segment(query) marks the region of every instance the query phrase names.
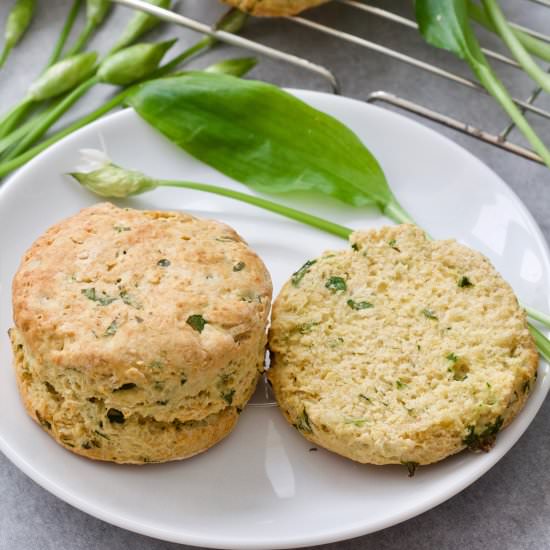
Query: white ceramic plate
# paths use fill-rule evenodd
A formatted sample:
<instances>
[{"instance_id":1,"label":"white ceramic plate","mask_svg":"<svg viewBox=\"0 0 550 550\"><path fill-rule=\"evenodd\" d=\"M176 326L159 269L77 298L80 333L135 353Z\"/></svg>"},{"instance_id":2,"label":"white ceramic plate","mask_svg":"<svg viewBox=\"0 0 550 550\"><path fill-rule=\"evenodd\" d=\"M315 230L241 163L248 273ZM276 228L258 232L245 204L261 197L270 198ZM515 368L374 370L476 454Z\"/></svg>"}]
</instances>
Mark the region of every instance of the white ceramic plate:
<instances>
[{"instance_id":1,"label":"white ceramic plate","mask_svg":"<svg viewBox=\"0 0 550 550\"><path fill-rule=\"evenodd\" d=\"M179 150L128 110L97 122L52 147L11 178L0 191L0 449L31 478L56 495L84 511L119 526L161 539L207 547L270 549L320 544L369 533L412 517L448 499L482 475L512 447L533 419L549 389L548 365L541 363L538 382L524 410L508 429L502 431L492 452L481 455L462 453L433 466L422 468L409 480L403 467L362 466L324 451L310 452L311 445L285 422L276 407L248 406L233 434L206 453L179 463L133 467L92 462L65 451L25 415L16 390L6 332L11 323L10 284L23 252L45 228L98 200L62 175L74 167L80 148L105 146L113 160L126 167L142 170L155 176L208 182L242 188ZM417 221L435 237L454 237L487 255L525 303L548 312L550 291L549 252L539 229L519 199L497 176L475 158L443 137L399 115L352 100L311 92L296 92L298 96L345 122L365 141L380 161L398 198ZM139 208L181 209L200 216L212 217L233 225L266 262L274 279L275 291L302 262L328 248L347 246L342 240L232 200L192 191L161 189L124 203ZM294 199L293 205L355 228L381 225L389 222L372 210L349 208L330 200Z\"/></svg>"}]
</instances>

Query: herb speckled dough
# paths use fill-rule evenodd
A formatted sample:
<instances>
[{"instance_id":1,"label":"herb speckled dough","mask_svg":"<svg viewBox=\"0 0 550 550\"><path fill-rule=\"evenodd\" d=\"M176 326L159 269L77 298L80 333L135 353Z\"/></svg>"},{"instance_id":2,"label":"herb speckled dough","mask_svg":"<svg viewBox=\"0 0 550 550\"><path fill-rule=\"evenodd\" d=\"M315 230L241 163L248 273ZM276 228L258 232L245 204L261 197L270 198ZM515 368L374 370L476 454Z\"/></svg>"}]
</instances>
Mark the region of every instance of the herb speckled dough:
<instances>
[{"instance_id":1,"label":"herb speckled dough","mask_svg":"<svg viewBox=\"0 0 550 550\"><path fill-rule=\"evenodd\" d=\"M264 364L267 319L270 307L272 288L269 274L261 260L228 225L179 213L121 209L109 204L99 204L53 226L33 244L24 257L13 282L13 304L15 327L10 330L18 385L28 414L65 448L90 458L125 463L161 462L189 457L209 448L229 433L252 393Z\"/></svg>"},{"instance_id":2,"label":"herb speckled dough","mask_svg":"<svg viewBox=\"0 0 550 550\"><path fill-rule=\"evenodd\" d=\"M467 448L489 450L498 431L512 420L523 406L535 382L538 357L524 314L513 292L484 256L454 241L429 241L420 229L409 225L354 232L349 250L328 252L308 263L288 281L274 303L269 341L273 361L268 373L278 402L286 417L308 440L358 462L376 464L430 464Z\"/></svg>"},{"instance_id":3,"label":"herb speckled dough","mask_svg":"<svg viewBox=\"0 0 550 550\"><path fill-rule=\"evenodd\" d=\"M241 10L252 14L256 16L288 16L297 14L305 10L319 5L328 2L328 0L223 0L224 2Z\"/></svg>"}]
</instances>

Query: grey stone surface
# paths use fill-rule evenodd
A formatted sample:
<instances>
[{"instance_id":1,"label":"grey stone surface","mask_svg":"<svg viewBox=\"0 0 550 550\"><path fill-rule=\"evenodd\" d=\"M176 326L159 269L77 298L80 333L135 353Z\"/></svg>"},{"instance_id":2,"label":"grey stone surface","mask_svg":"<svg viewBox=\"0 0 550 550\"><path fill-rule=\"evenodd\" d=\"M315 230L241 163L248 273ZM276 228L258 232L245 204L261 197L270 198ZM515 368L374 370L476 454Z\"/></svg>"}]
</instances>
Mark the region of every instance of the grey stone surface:
<instances>
[{"instance_id":1,"label":"grey stone surface","mask_svg":"<svg viewBox=\"0 0 550 550\"><path fill-rule=\"evenodd\" d=\"M326 546L332 550L382 550L399 549L544 550L550 548L550 477L547 473L550 462L550 403L546 403L519 443L488 473L462 493L431 511L399 525L365 537ZM345 95L364 100L370 92L381 89L398 94L492 131L499 131L506 123L506 118L492 101L397 62L391 62L382 56L300 27L289 21L255 20L244 33L249 37L303 56L327 66L338 75ZM43 490L0 454L0 550L56 549L163 550L182 548L177 545L154 540L119 529L80 512ZM39 0L39 10L32 29L0 74L0 111L4 111L22 95L30 78L38 72L48 56L69 4L69 0ZM550 234L550 174L547 169L507 154L462 135L435 127L479 157L511 185L533 214L548 238ZM404 29L371 16L363 16L346 6L334 3L313 11L309 17L465 74L468 70L449 54L427 48L413 30ZM263 59L252 75L285 86L326 90L326 82L303 71ZM509 0L503 3L513 19L541 30L548 29L550 10L526 1ZM130 12L118 7L91 44L104 51L117 35ZM221 9L215 0L180 0L179 10L212 23ZM517 95L527 95L531 86L525 77L512 69L499 69ZM107 87L97 87L68 117L73 118L86 111L111 92ZM189 43L196 38L192 33L175 27L164 27L157 35L181 37L180 43ZM410 16L412 2L382 0L373 3ZM210 60L235 53L235 49L224 47L194 62L194 66L202 66ZM536 122L541 133L550 143L550 122ZM0 0L0 25L4 22L11 0ZM485 36L486 44L499 47L494 38ZM540 104L550 107L550 100L542 98ZM521 143L521 137L514 133L513 139Z\"/></svg>"}]
</instances>

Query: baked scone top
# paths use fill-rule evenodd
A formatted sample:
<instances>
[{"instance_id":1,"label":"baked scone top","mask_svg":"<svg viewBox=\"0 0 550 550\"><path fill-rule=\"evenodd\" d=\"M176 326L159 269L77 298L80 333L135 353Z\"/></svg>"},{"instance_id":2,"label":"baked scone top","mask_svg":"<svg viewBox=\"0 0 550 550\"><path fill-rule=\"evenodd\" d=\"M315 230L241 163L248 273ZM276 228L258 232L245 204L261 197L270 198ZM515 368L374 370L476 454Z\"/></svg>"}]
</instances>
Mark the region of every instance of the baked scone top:
<instances>
[{"instance_id":1,"label":"baked scone top","mask_svg":"<svg viewBox=\"0 0 550 550\"><path fill-rule=\"evenodd\" d=\"M288 418L308 439L355 460L379 464L404 462L431 463L468 446L483 446L520 410L532 386L538 363L538 354L528 330L525 315L512 290L483 255L452 240L430 242L419 228L405 225L353 233L349 250L327 252L304 266L288 281L274 303L269 345L273 353L270 375L279 404Z\"/></svg>"},{"instance_id":2,"label":"baked scone top","mask_svg":"<svg viewBox=\"0 0 550 550\"><path fill-rule=\"evenodd\" d=\"M127 380L131 368L142 372L159 367L185 369L188 377L213 375L234 356L238 356L239 342L264 329L269 310L272 289L269 275L263 263L234 230L218 221L197 219L187 214L123 209L104 203L86 209L52 227L32 245L25 255L13 282L13 307L15 324L34 360L40 364L88 371L98 376L112 376Z\"/></svg>"}]
</instances>

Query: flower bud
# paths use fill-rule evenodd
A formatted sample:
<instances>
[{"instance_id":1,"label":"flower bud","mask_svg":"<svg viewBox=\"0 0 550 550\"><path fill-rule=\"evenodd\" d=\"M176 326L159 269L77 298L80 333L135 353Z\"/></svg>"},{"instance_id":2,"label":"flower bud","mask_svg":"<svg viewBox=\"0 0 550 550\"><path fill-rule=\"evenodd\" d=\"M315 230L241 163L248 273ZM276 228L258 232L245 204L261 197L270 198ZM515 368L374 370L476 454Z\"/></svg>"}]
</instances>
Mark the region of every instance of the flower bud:
<instances>
[{"instance_id":1,"label":"flower bud","mask_svg":"<svg viewBox=\"0 0 550 550\"><path fill-rule=\"evenodd\" d=\"M122 198L141 193L154 189L157 185L155 180L138 171L126 170L112 163L108 157L103 153L99 151L91 149L81 150L82 160L86 163L81 172L74 172L70 174L73 177L82 185L94 193L103 197Z\"/></svg>"},{"instance_id":2,"label":"flower bud","mask_svg":"<svg viewBox=\"0 0 550 550\"><path fill-rule=\"evenodd\" d=\"M209 66L203 70L205 72L230 75L240 77L247 73L257 64L257 59L250 57L244 58L237 58L224 60Z\"/></svg>"},{"instance_id":3,"label":"flower bud","mask_svg":"<svg viewBox=\"0 0 550 550\"><path fill-rule=\"evenodd\" d=\"M48 69L30 86L28 94L29 99L36 101L40 101L52 98L74 88L76 86L88 78L94 73L97 59L97 53L93 52L86 52L69 57L58 62L53 65Z\"/></svg>"},{"instance_id":4,"label":"flower bud","mask_svg":"<svg viewBox=\"0 0 550 550\"><path fill-rule=\"evenodd\" d=\"M244 26L248 18L248 14L245 13L235 8L231 8L215 25L216 30L220 30L236 34L240 32Z\"/></svg>"},{"instance_id":5,"label":"flower bud","mask_svg":"<svg viewBox=\"0 0 550 550\"><path fill-rule=\"evenodd\" d=\"M7 48L11 48L17 44L27 29L31 21L36 5L36 0L17 0L7 17L5 29L5 43Z\"/></svg>"},{"instance_id":6,"label":"flower bud","mask_svg":"<svg viewBox=\"0 0 550 550\"><path fill-rule=\"evenodd\" d=\"M165 42L153 44L147 43L137 44L123 49L107 57L100 66L97 74L100 81L105 83L122 86L125 86L142 79L153 73L157 68L161 60L166 53L177 40L171 40Z\"/></svg>"},{"instance_id":7,"label":"flower bud","mask_svg":"<svg viewBox=\"0 0 550 550\"><path fill-rule=\"evenodd\" d=\"M141 11L136 11L124 30L122 35L113 48L112 51L117 51L131 44L144 34L153 28L161 22L157 17ZM166 9L170 8L171 0L146 0L151 4Z\"/></svg>"},{"instance_id":8,"label":"flower bud","mask_svg":"<svg viewBox=\"0 0 550 550\"><path fill-rule=\"evenodd\" d=\"M111 0L87 0L86 7L86 17L89 22L94 26L99 26L103 21L106 16L110 10L112 6Z\"/></svg>"}]
</instances>

